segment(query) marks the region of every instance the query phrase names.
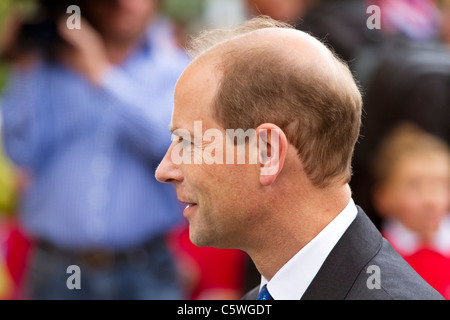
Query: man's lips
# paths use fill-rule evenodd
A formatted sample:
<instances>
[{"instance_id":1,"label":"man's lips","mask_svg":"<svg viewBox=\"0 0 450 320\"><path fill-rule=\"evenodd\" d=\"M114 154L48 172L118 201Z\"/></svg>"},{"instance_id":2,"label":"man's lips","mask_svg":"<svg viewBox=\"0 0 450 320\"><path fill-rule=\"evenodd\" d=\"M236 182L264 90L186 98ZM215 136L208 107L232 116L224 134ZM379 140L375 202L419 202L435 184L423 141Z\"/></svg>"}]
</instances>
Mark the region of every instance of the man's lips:
<instances>
[{"instance_id":1,"label":"man's lips","mask_svg":"<svg viewBox=\"0 0 450 320\"><path fill-rule=\"evenodd\" d=\"M193 212L197 207L198 206L197 203L187 203L187 205L183 211L183 213L184 217L188 218Z\"/></svg>"},{"instance_id":2,"label":"man's lips","mask_svg":"<svg viewBox=\"0 0 450 320\"><path fill-rule=\"evenodd\" d=\"M186 204L186 206L183 211L183 213L185 216L187 212L195 208L198 204L195 202L180 200L178 200L184 204Z\"/></svg>"},{"instance_id":3,"label":"man's lips","mask_svg":"<svg viewBox=\"0 0 450 320\"><path fill-rule=\"evenodd\" d=\"M186 204L188 206L193 205L197 205L197 203L193 201L189 201L189 200L187 201L178 199L181 203Z\"/></svg>"}]
</instances>

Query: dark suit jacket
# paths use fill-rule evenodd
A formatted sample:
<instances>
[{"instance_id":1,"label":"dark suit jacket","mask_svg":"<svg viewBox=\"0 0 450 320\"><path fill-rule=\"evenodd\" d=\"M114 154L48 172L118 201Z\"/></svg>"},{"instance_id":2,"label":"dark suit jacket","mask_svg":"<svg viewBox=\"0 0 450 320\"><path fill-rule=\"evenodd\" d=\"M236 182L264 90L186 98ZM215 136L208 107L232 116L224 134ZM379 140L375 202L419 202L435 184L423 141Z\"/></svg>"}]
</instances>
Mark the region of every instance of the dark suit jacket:
<instances>
[{"instance_id":1,"label":"dark suit jacket","mask_svg":"<svg viewBox=\"0 0 450 320\"><path fill-rule=\"evenodd\" d=\"M302 300L308 300L331 299L335 300L348 299L379 300L402 299L444 299L441 295L422 279L382 236L378 230L359 206L358 213L355 219L332 250L322 266L302 297ZM379 266L380 276L380 288L369 288L373 278L369 279L373 274L373 270L368 266ZM259 285L244 296L243 300L255 300L259 289Z\"/></svg>"}]
</instances>

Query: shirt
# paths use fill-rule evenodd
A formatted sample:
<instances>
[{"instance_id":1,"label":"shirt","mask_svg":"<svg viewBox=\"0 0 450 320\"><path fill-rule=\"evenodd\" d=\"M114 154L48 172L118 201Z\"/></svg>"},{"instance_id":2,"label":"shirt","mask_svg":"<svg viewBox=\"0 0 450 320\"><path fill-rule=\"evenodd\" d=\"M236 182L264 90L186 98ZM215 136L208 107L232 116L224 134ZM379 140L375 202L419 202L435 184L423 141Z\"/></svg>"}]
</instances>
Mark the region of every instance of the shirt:
<instances>
[{"instance_id":1,"label":"shirt","mask_svg":"<svg viewBox=\"0 0 450 320\"><path fill-rule=\"evenodd\" d=\"M269 292L275 300L300 300L322 265L331 251L355 218L357 214L357 209L352 198L347 206L315 237L309 242L282 267L269 281L262 275L260 289L266 284Z\"/></svg>"},{"instance_id":2,"label":"shirt","mask_svg":"<svg viewBox=\"0 0 450 320\"><path fill-rule=\"evenodd\" d=\"M32 236L43 238L63 247L80 249L95 246L105 246L113 248L123 248L136 245L166 231L181 220L181 207L172 186L157 182L154 175L157 166L170 144L170 132L168 128L171 116L175 83L189 61L187 55L173 44L169 34L168 24L159 19L148 30L136 50L122 63L110 69L104 76L100 86L93 86L80 75L61 64L43 61L26 70L14 70L2 100L4 150L16 164L31 171L33 177L32 184L23 195L21 209L23 223Z\"/></svg>"},{"instance_id":3,"label":"shirt","mask_svg":"<svg viewBox=\"0 0 450 320\"><path fill-rule=\"evenodd\" d=\"M404 224L397 220L389 219L384 222L382 229L382 234L394 247L402 256L412 255L424 247L424 245L419 235L411 229L407 228ZM440 223L439 227L433 235L431 243L427 246L443 255L450 257L450 214L446 214Z\"/></svg>"}]
</instances>

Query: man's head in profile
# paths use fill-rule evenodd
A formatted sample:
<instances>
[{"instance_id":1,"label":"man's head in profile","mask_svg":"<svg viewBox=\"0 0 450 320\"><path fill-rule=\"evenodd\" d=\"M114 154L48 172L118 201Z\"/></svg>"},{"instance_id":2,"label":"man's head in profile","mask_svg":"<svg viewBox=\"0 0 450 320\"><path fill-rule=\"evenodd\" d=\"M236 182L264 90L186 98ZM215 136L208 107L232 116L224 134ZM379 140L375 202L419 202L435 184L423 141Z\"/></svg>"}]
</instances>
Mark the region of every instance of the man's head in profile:
<instances>
[{"instance_id":1,"label":"man's head in profile","mask_svg":"<svg viewBox=\"0 0 450 320\"><path fill-rule=\"evenodd\" d=\"M312 36L266 17L257 17L234 29L209 31L202 34L191 43L194 59L177 82L171 126L173 141L156 172L156 178L162 182L172 183L176 188L178 199L185 204L184 215L188 220L191 241L198 246L241 249L249 254L275 299L299 299L338 240L355 218L358 210L351 199L351 191L348 184L351 176L351 162L354 146L358 138L361 120L362 100L358 87L348 67L322 43ZM296 267L311 266L301 277L291 276L299 272ZM229 133L240 131L253 133L243 138ZM246 150L244 163L238 161L238 153ZM367 251L372 252L365 241L361 241ZM357 262L363 266L367 263L365 259ZM335 292L321 290L321 295ZM177 156L183 153L183 162ZM350 276L342 277L354 282Z\"/></svg>"},{"instance_id":2,"label":"man's head in profile","mask_svg":"<svg viewBox=\"0 0 450 320\"><path fill-rule=\"evenodd\" d=\"M171 127L175 129L187 129L192 135L191 142L176 136L156 174L158 181L174 183L179 200L189 205L184 212L190 223L190 238L196 245L226 248L239 248L249 252L259 249L270 232L274 232L273 247L285 246L284 236L291 239L297 232L303 236L295 246L302 247L331 219L344 208L351 196L347 183L350 179L352 150L359 134L361 110L361 96L349 70L327 47L311 36L268 18L256 18L233 30L204 33L191 44L195 58L180 78L175 91L175 102ZM259 160L256 164L235 164L229 163L217 164L173 163L170 150L180 143L186 144L195 155L201 153L209 145L218 141L194 141L194 121L202 121L202 131L212 128L222 131L224 140L230 139L225 129L255 129L258 137L262 129L266 133L276 133L279 139L247 139L247 148L257 148L257 154L265 153L267 149L276 151L280 162ZM271 175L260 174L264 170L273 165L277 170ZM222 141L223 147L223 158L231 145ZM291 235L290 228L296 229Z\"/></svg>"}]
</instances>

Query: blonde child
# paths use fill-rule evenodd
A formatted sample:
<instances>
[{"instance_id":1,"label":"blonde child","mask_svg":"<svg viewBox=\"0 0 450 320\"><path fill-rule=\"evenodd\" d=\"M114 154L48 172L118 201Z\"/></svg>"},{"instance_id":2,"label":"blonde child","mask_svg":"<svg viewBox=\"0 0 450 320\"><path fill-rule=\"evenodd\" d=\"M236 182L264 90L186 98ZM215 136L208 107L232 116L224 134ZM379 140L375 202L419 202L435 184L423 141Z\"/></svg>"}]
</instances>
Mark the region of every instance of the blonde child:
<instances>
[{"instance_id":1,"label":"blonde child","mask_svg":"<svg viewBox=\"0 0 450 320\"><path fill-rule=\"evenodd\" d=\"M374 204L377 211L383 218L382 233L419 274L446 298L450 299L450 152L446 143L422 130L414 125L405 123L400 125L392 131L381 145L374 164L374 176L376 181L373 196Z\"/></svg>"}]
</instances>

